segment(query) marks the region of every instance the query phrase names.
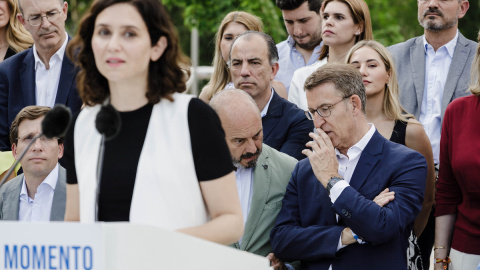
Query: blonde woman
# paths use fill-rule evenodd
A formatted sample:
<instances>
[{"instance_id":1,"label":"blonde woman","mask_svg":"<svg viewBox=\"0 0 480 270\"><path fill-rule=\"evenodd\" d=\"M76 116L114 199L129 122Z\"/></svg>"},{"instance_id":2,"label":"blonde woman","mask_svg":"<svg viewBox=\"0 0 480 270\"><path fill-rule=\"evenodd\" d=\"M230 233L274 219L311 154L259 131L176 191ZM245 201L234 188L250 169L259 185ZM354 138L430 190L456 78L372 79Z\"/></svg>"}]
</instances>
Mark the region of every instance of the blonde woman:
<instances>
[{"instance_id":1,"label":"blonde woman","mask_svg":"<svg viewBox=\"0 0 480 270\"><path fill-rule=\"evenodd\" d=\"M440 142L440 168L437 186L435 220L434 269L447 269L447 262L450 262L448 269L476 269L480 262L480 182L479 178L480 168L480 129L477 118L480 114L480 46L477 46L476 54L471 69L471 76L472 82L469 90L472 95L456 99L449 104L445 112ZM477 39L480 41L480 31Z\"/></svg>"},{"instance_id":2,"label":"blonde woman","mask_svg":"<svg viewBox=\"0 0 480 270\"><path fill-rule=\"evenodd\" d=\"M364 0L325 0L322 7L322 37L324 45L321 50L318 61L312 65L301 68L295 71L291 82L288 96L288 100L304 110L308 110L306 95L304 89L304 85L307 77L325 63L344 62L345 57L352 46L362 40L369 40L373 39L372 26L368 6Z\"/></svg>"},{"instance_id":3,"label":"blonde woman","mask_svg":"<svg viewBox=\"0 0 480 270\"><path fill-rule=\"evenodd\" d=\"M352 47L347 56L346 61L358 68L363 78L363 82L366 88L367 102L366 111L368 121L374 124L380 134L391 141L404 145L420 153L427 159L428 169L427 179L418 179L418 181L426 181L426 185L424 199L421 211L415 221L413 227L414 234L410 237L411 244L411 248L408 255L409 259L409 269L423 269L421 262L419 251L416 247L416 237L420 236L427 223L433 202L434 197L435 172L432 151L429 140L421 124L412 115L405 112L400 103L399 98L399 91L395 67L391 56L387 49L381 44L372 40L370 41L361 41ZM376 198L375 202L382 206L394 199L394 193L386 190Z\"/></svg>"},{"instance_id":4,"label":"blonde woman","mask_svg":"<svg viewBox=\"0 0 480 270\"><path fill-rule=\"evenodd\" d=\"M18 0L4 0L0 2L0 62L8 58L17 53L27 49L33 45L33 40L31 36L23 26L16 18L17 13L19 13Z\"/></svg>"}]
</instances>

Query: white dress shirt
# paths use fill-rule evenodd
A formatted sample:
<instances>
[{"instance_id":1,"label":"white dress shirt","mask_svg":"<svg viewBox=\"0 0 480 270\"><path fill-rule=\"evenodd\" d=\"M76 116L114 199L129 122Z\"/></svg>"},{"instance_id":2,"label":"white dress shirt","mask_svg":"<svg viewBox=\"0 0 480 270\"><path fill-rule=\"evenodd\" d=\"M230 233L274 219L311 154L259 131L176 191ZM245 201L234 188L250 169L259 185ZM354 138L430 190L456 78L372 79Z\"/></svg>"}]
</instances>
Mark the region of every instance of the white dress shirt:
<instances>
[{"instance_id":1,"label":"white dress shirt","mask_svg":"<svg viewBox=\"0 0 480 270\"><path fill-rule=\"evenodd\" d=\"M262 118L265 117L268 111L269 106L273 97L274 90L272 88L271 91L271 95L268 102L267 103L261 112L261 116Z\"/></svg>"},{"instance_id":2,"label":"white dress shirt","mask_svg":"<svg viewBox=\"0 0 480 270\"><path fill-rule=\"evenodd\" d=\"M28 195L25 179L25 175L23 178L23 182L19 200L19 221L35 222L42 221L50 221L51 210L55 188L57 183L58 178L58 174L59 168L58 167L58 162L56 166L45 179L38 187L35 195L35 199L31 199Z\"/></svg>"},{"instance_id":3,"label":"white dress shirt","mask_svg":"<svg viewBox=\"0 0 480 270\"><path fill-rule=\"evenodd\" d=\"M338 162L339 162L338 174L344 179L344 181L340 181L335 184L330 191L330 197L333 204L336 201L346 187L348 187L358 162L362 153L369 141L370 141L376 130L373 124L369 124L370 128L368 132L363 136L361 140L347 150L347 155L344 155L336 149L335 150ZM345 247L347 245L342 245L341 236L337 245L337 250ZM336 213L337 223L339 217ZM332 270L332 265L330 265L329 270Z\"/></svg>"},{"instance_id":4,"label":"white dress shirt","mask_svg":"<svg viewBox=\"0 0 480 270\"><path fill-rule=\"evenodd\" d=\"M426 133L430 140L432 146L434 161L435 165L439 163L439 156L441 128L442 100L446 81L458 38L458 29L456 36L449 42L440 48L435 52L432 46L430 44L429 45L424 35L423 37L425 52L425 81L422 102L420 110L419 121L423 126Z\"/></svg>"},{"instance_id":5,"label":"white dress shirt","mask_svg":"<svg viewBox=\"0 0 480 270\"><path fill-rule=\"evenodd\" d=\"M34 43L33 50L35 62L35 80L36 84L35 89L36 105L43 106L54 107L61 73L64 55L68 41L68 35L66 34L65 40L63 44L57 52L50 58L49 63L49 69L47 70L45 65L39 57L36 49L36 45Z\"/></svg>"},{"instance_id":6,"label":"white dress shirt","mask_svg":"<svg viewBox=\"0 0 480 270\"><path fill-rule=\"evenodd\" d=\"M242 167L238 167L235 173L237 188L238 193L241 205L244 223L246 225L247 218L249 213L253 191L253 168L249 168L247 169ZM241 240L243 236L239 239L239 244L241 244Z\"/></svg>"}]
</instances>

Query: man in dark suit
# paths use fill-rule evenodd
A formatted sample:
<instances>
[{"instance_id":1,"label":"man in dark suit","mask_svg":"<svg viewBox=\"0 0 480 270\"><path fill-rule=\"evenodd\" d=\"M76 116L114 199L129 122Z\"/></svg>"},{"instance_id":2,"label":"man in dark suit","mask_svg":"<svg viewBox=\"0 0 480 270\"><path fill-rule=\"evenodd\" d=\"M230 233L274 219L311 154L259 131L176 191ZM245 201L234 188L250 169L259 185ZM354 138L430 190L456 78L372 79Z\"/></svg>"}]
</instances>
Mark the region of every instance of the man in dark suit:
<instances>
[{"instance_id":1,"label":"man in dark suit","mask_svg":"<svg viewBox=\"0 0 480 270\"><path fill-rule=\"evenodd\" d=\"M44 137L40 137L33 143L20 162L24 173L19 175L5 184L0 189L0 220L17 220L30 222L45 221L63 221L65 212L66 194L66 170L58 164L58 160L63 156L63 138L57 138L49 139ZM21 154L34 137L41 134L41 124L46 114L50 109L49 107L29 106L21 110L13 122L11 129L12 154L17 161Z\"/></svg>"},{"instance_id":2,"label":"man in dark suit","mask_svg":"<svg viewBox=\"0 0 480 270\"><path fill-rule=\"evenodd\" d=\"M19 0L20 12L17 17L33 37L34 46L6 60L0 64L0 151L10 151L10 146L8 130L13 120L19 111L26 106L31 105L47 106L52 107L57 103L65 104L74 112L78 111L82 104L77 92L75 77L78 70L66 56L65 51L68 41L68 36L65 30L65 21L67 17L68 3L60 0Z\"/></svg>"},{"instance_id":3,"label":"man in dark suit","mask_svg":"<svg viewBox=\"0 0 480 270\"><path fill-rule=\"evenodd\" d=\"M309 139L308 134L313 128L312 123L305 117L304 112L295 105L280 97L271 86L271 82L274 78L279 68L278 61L278 52L274 40L268 34L252 31L247 31L237 37L231 47L229 64L230 70L235 87L248 93L255 101L261 112L264 137L264 143L277 150L287 154L299 160L305 157L301 152L304 148L306 143Z\"/></svg>"},{"instance_id":4,"label":"man in dark suit","mask_svg":"<svg viewBox=\"0 0 480 270\"><path fill-rule=\"evenodd\" d=\"M439 160L441 130L444 113L449 103L459 97L470 95L467 91L470 80L470 71L475 53L477 43L464 37L458 29L458 20L464 16L469 8L469 0L456 0L446 1L435 0L431 1L418 1L418 21L424 29L424 35L410 39L404 42L388 47L394 58L399 82L400 100L406 111L415 115L424 128L431 142L434 161L437 171L440 165ZM425 270L429 268L430 256L434 240L434 234L435 224L432 210L431 216L425 229L418 240Z\"/></svg>"},{"instance_id":5,"label":"man in dark suit","mask_svg":"<svg viewBox=\"0 0 480 270\"><path fill-rule=\"evenodd\" d=\"M422 155L401 145L390 142L377 132L373 124L368 124L365 115L366 94L360 73L352 66L345 64L327 64L313 73L306 81L308 108L308 118L313 119L317 134L310 133L312 140L307 145L311 150L307 149L303 151L308 158L299 162L293 172L284 197L283 205L271 234L271 241L275 255L282 260L299 260L303 269L337 270L348 269L407 269L406 249L411 227L422 206L425 182L417 179L426 179L427 167L425 159Z\"/></svg>"}]
</instances>

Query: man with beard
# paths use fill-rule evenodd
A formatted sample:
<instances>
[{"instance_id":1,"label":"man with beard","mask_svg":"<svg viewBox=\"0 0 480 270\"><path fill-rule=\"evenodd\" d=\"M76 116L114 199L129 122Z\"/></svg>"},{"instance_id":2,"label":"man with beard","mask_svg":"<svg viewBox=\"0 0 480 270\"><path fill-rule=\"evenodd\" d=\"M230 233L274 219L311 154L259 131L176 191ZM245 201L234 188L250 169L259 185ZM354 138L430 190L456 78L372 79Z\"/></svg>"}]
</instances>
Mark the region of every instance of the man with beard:
<instances>
[{"instance_id":1,"label":"man with beard","mask_svg":"<svg viewBox=\"0 0 480 270\"><path fill-rule=\"evenodd\" d=\"M266 257L272 251L269 236L270 232L274 225L276 217L282 205L282 201L291 173L297 162L294 158L280 152L262 143L263 139L262 121L259 110L253 99L242 90L224 90L215 95L209 103L217 113L221 121L222 126L225 132L225 137L236 169L235 176L245 224L244 236L237 242L232 247ZM274 259L273 253L269 258Z\"/></svg>"},{"instance_id":2,"label":"man with beard","mask_svg":"<svg viewBox=\"0 0 480 270\"><path fill-rule=\"evenodd\" d=\"M76 73L80 70L65 56L65 50L69 39L65 29L65 20L67 19L68 3L61 0L19 0L20 13L16 16L31 35L34 41L33 47L15 55L0 64L0 151L10 151L9 128L18 112L26 106L33 105L53 107L57 103L65 104L74 112L78 111L82 104L76 86Z\"/></svg>"},{"instance_id":3,"label":"man with beard","mask_svg":"<svg viewBox=\"0 0 480 270\"><path fill-rule=\"evenodd\" d=\"M275 79L283 83L288 90L294 71L307 65L311 65L318 60L321 47L321 19L320 8L323 0L276 0L277 7L281 9L286 29L289 35L287 39L278 44L277 47L279 54L279 62L280 68Z\"/></svg>"},{"instance_id":4,"label":"man with beard","mask_svg":"<svg viewBox=\"0 0 480 270\"><path fill-rule=\"evenodd\" d=\"M273 38L264 33L253 31L248 31L239 35L232 44L229 59L229 67L235 88L243 90L253 98L259 108L263 127L264 143L277 150L287 154L299 160L306 157L301 153L309 139L308 133L313 129L313 124L307 119L302 110L292 103L280 97L274 90L271 83L275 76L278 70L278 52Z\"/></svg>"},{"instance_id":5,"label":"man with beard","mask_svg":"<svg viewBox=\"0 0 480 270\"><path fill-rule=\"evenodd\" d=\"M390 47L389 48L394 58L397 68L401 102L406 111L413 114L422 124L431 142L437 173L439 166L439 156L441 125L446 107L450 102L459 97L468 95L467 90L470 79L470 69L475 54L476 42L466 39L458 30L458 19L463 18L469 7L469 0L418 0L418 21L424 29L424 35ZM428 269L434 238L434 225L433 211L424 231L418 241L424 268Z\"/></svg>"}]
</instances>

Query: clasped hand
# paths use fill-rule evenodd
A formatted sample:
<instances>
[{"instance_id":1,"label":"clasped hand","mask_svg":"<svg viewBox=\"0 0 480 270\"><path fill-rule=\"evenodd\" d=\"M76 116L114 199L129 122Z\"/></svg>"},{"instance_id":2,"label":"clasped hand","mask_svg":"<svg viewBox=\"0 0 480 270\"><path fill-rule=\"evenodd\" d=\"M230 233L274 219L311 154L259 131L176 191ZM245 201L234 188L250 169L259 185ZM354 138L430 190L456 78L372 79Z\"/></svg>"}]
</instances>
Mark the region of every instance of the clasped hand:
<instances>
[{"instance_id":1,"label":"clasped hand","mask_svg":"<svg viewBox=\"0 0 480 270\"><path fill-rule=\"evenodd\" d=\"M334 147L328 135L321 129L317 128L318 135L312 132L308 135L314 140L308 142L306 146L312 149L305 149L301 152L308 157L314 173L316 177L321 183L325 187L326 187L330 178L335 176L339 177L338 172L338 168L339 164L336 155Z\"/></svg>"}]
</instances>

